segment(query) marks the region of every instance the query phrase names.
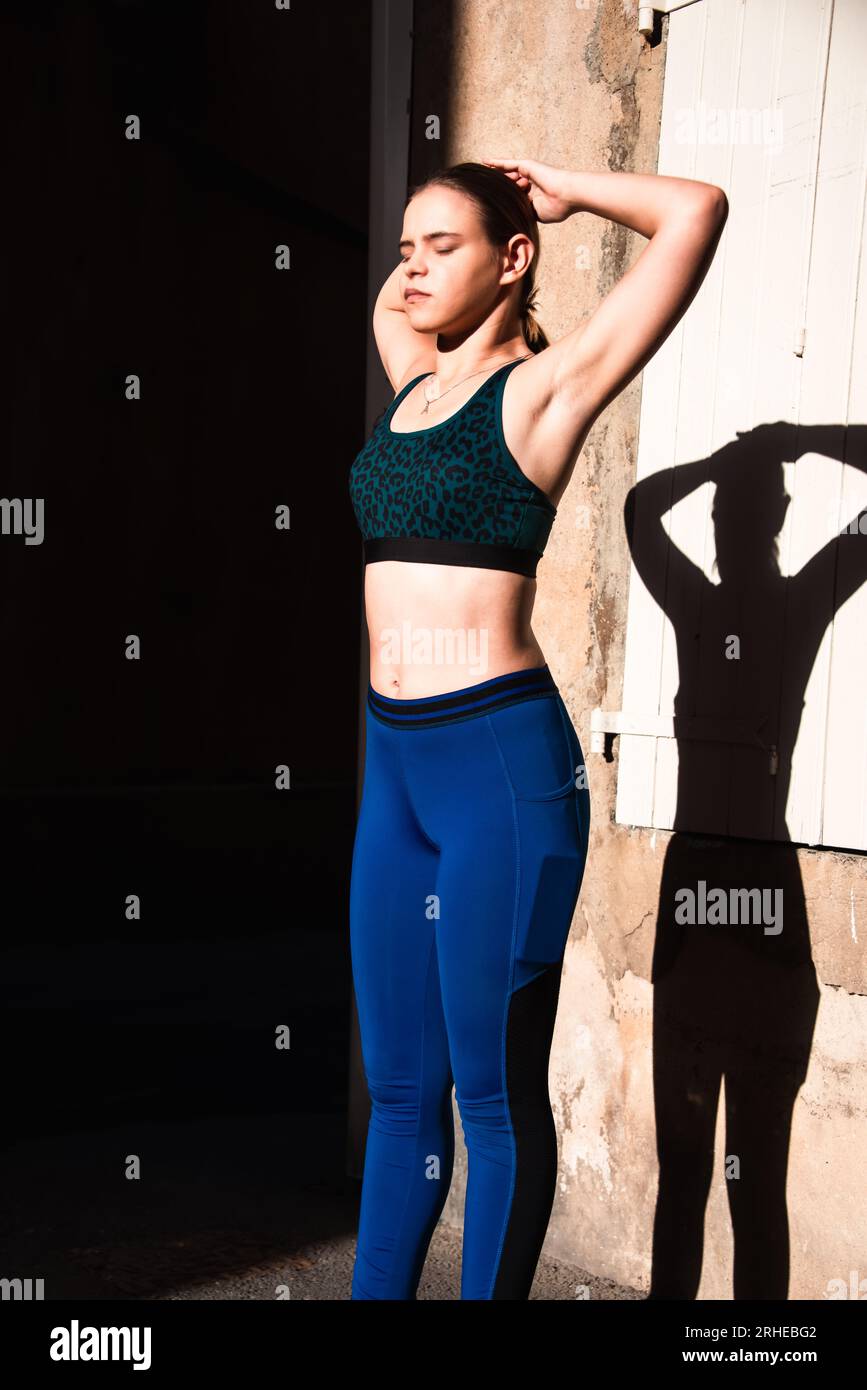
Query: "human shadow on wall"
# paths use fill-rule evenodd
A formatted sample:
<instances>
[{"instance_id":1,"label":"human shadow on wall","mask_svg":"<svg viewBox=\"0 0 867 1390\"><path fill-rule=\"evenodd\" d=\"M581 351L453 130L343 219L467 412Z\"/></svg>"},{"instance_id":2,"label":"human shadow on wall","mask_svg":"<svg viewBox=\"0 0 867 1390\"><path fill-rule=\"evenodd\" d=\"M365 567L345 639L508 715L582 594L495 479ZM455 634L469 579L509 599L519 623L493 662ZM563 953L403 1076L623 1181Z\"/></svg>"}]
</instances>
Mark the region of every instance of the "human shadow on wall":
<instances>
[{"instance_id":1,"label":"human shadow on wall","mask_svg":"<svg viewBox=\"0 0 867 1390\"><path fill-rule=\"evenodd\" d=\"M779 573L777 540L791 499L785 491L782 461L815 452L867 470L864 426L795 427L779 421L745 432L711 456L654 473L631 488L625 503L626 531L636 570L675 630L679 683L674 703L678 764L675 815L661 880L654 954L653 1082L659 1173L649 1298L695 1299L701 1276L705 1209L713 1177L725 1182L733 1226L733 1299L785 1299L789 1291L789 1239L786 1194L787 1165L793 1104L806 1075L819 999L800 869L785 819L792 764L807 684L820 643L835 613L867 578L867 534L848 531L852 518L792 577ZM714 584L672 543L661 522L668 510L708 479L716 486L712 512L719 584ZM725 1159L714 1157L714 1133L722 1078L725 1082ZM700 903L716 888L721 911ZM732 635L740 639L739 659L733 659Z\"/></svg>"}]
</instances>

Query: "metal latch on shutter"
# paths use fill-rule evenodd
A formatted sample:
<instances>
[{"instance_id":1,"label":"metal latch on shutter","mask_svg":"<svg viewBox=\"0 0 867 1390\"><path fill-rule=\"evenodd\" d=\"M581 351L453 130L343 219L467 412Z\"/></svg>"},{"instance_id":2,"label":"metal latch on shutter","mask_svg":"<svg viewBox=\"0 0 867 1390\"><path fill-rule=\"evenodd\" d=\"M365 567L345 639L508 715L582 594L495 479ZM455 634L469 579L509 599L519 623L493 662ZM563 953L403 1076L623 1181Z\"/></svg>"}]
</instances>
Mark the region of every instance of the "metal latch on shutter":
<instances>
[{"instance_id":1,"label":"metal latch on shutter","mask_svg":"<svg viewBox=\"0 0 867 1390\"><path fill-rule=\"evenodd\" d=\"M606 760L612 761L612 739L617 733L678 740L691 740L758 747L768 752L770 775L776 775L779 764L778 750L775 744L768 745L761 737L760 731L767 722L767 715L754 719L652 714L602 710L597 708L591 712L591 724L590 752L605 754Z\"/></svg>"}]
</instances>

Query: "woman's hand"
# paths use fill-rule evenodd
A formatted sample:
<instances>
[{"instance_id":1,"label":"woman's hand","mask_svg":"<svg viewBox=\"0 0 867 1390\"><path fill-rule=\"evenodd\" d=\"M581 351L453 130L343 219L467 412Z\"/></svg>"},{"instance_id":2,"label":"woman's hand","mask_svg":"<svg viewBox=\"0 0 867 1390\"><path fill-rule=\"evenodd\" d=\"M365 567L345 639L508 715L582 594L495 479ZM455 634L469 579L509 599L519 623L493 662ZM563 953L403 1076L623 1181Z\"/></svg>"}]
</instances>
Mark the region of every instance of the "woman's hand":
<instances>
[{"instance_id":1,"label":"woman's hand","mask_svg":"<svg viewBox=\"0 0 867 1390\"><path fill-rule=\"evenodd\" d=\"M480 161L490 167L498 168L527 192L538 222L543 223L554 223L564 221L576 210L568 195L569 173L538 161L530 160L509 160L498 159Z\"/></svg>"}]
</instances>

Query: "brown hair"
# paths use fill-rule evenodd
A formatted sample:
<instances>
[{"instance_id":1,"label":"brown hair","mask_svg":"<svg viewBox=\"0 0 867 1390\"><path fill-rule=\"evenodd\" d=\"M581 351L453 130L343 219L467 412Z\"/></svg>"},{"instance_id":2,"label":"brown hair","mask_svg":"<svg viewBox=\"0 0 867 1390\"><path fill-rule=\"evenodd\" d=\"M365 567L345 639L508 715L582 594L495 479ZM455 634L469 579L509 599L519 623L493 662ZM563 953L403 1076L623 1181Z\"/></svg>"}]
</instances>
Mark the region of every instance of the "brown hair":
<instances>
[{"instance_id":1,"label":"brown hair","mask_svg":"<svg viewBox=\"0 0 867 1390\"><path fill-rule=\"evenodd\" d=\"M513 234L522 233L532 241L535 253L529 268L520 281L519 311L524 339L528 347L537 354L550 344L535 316L536 298L535 276L540 254L540 237L535 213L525 191L500 170L476 162L463 162L437 172L412 189L409 201L418 193L432 186L440 186L452 189L468 197L476 208L488 240L495 246L504 246Z\"/></svg>"}]
</instances>

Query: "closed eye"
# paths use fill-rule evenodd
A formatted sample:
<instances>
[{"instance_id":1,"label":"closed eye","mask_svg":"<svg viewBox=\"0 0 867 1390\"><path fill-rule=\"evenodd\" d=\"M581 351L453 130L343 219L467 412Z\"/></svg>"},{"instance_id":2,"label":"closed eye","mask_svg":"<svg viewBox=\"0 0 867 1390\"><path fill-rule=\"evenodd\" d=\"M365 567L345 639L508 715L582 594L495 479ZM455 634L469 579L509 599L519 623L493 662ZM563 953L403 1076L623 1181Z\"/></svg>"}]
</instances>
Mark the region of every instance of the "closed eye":
<instances>
[{"instance_id":1,"label":"closed eye","mask_svg":"<svg viewBox=\"0 0 867 1390\"><path fill-rule=\"evenodd\" d=\"M439 250L435 254L444 255L452 254L456 248L450 248L449 249ZM407 257L400 257L400 264L405 264L411 258Z\"/></svg>"}]
</instances>

